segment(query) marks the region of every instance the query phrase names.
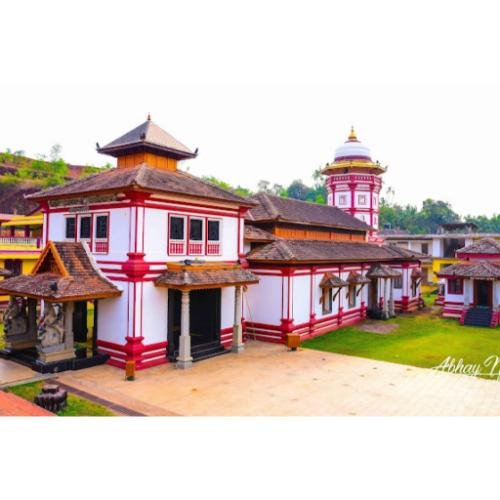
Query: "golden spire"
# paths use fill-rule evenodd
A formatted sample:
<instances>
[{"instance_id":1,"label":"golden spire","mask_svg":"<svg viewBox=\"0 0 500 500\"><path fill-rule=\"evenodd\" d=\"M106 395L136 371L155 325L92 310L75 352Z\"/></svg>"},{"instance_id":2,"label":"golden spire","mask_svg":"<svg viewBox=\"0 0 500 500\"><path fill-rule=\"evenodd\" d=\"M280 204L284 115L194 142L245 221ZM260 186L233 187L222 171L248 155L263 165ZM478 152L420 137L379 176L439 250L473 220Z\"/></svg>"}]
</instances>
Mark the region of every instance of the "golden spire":
<instances>
[{"instance_id":1,"label":"golden spire","mask_svg":"<svg viewBox=\"0 0 500 500\"><path fill-rule=\"evenodd\" d=\"M349 141L357 141L357 137L353 126L351 126L351 130L349 135L348 138Z\"/></svg>"}]
</instances>

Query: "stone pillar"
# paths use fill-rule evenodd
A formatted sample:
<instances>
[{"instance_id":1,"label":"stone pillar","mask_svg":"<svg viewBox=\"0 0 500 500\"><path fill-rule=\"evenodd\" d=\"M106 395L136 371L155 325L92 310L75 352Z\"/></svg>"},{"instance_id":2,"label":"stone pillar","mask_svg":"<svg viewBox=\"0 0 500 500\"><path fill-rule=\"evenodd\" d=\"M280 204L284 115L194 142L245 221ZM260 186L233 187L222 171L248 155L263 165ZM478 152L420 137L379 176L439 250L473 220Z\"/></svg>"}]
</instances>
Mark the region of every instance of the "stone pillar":
<instances>
[{"instance_id":1,"label":"stone pillar","mask_svg":"<svg viewBox=\"0 0 500 500\"><path fill-rule=\"evenodd\" d=\"M388 282L388 278L383 278L383 291L384 289L383 298L383 304L382 315L383 319L387 319L389 317L388 306L389 299Z\"/></svg>"},{"instance_id":2,"label":"stone pillar","mask_svg":"<svg viewBox=\"0 0 500 500\"><path fill-rule=\"evenodd\" d=\"M234 312L234 320L232 341L232 345L231 350L236 353L240 352L244 350L244 346L242 336L242 326L241 322L242 308L242 286L236 286L235 289Z\"/></svg>"},{"instance_id":3,"label":"stone pillar","mask_svg":"<svg viewBox=\"0 0 500 500\"><path fill-rule=\"evenodd\" d=\"M177 358L177 368L186 369L192 366L191 346L190 331L189 291L182 291L181 306L181 334L179 340L179 355Z\"/></svg>"},{"instance_id":4,"label":"stone pillar","mask_svg":"<svg viewBox=\"0 0 500 500\"><path fill-rule=\"evenodd\" d=\"M391 278L387 281L389 281L390 292L389 293L389 316L391 317L395 317L395 313L394 298L393 294L394 284L394 278Z\"/></svg>"}]
</instances>

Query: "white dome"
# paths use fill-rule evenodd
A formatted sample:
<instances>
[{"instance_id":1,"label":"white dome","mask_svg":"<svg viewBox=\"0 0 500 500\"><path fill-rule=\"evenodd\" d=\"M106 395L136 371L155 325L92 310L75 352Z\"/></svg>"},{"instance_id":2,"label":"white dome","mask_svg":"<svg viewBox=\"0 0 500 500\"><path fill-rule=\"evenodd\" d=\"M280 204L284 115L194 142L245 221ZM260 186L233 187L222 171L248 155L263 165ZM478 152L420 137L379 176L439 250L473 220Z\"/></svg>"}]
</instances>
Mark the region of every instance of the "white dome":
<instances>
[{"instance_id":1,"label":"white dome","mask_svg":"<svg viewBox=\"0 0 500 500\"><path fill-rule=\"evenodd\" d=\"M356 136L354 130L352 129L348 139L346 142L335 150L335 161L344 159L353 159L360 158L367 159L371 160L371 152L369 148L358 141Z\"/></svg>"}]
</instances>

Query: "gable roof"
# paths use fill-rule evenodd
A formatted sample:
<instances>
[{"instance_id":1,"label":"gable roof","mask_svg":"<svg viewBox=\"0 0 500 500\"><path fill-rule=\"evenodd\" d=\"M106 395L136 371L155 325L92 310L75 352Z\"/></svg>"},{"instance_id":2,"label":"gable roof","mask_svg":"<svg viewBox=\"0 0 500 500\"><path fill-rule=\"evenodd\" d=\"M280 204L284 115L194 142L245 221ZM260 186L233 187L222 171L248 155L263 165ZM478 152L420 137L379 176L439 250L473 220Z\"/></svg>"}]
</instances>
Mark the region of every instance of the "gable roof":
<instances>
[{"instance_id":1,"label":"gable roof","mask_svg":"<svg viewBox=\"0 0 500 500\"><path fill-rule=\"evenodd\" d=\"M480 262L466 263L460 263L448 266L436 274L440 277L476 278L483 279L500 279L500 264L487 261L478 261Z\"/></svg>"},{"instance_id":2,"label":"gable roof","mask_svg":"<svg viewBox=\"0 0 500 500\"><path fill-rule=\"evenodd\" d=\"M150 167L144 163L135 167L122 169L118 168L108 170L58 186L52 187L31 195L27 197L36 200L66 198L82 195L90 195L97 192L116 193L126 190L135 190L151 192L180 194L235 203L244 206L255 206L254 202L187 173L178 170L174 171L162 170Z\"/></svg>"},{"instance_id":3,"label":"gable roof","mask_svg":"<svg viewBox=\"0 0 500 500\"><path fill-rule=\"evenodd\" d=\"M258 193L250 198L259 204L259 205L248 212L247 220L254 222L287 222L297 224L304 224L316 226L345 229L366 232L372 229L367 224L336 207L276 196L265 193Z\"/></svg>"},{"instance_id":4,"label":"gable roof","mask_svg":"<svg viewBox=\"0 0 500 500\"><path fill-rule=\"evenodd\" d=\"M457 255L462 254L489 254L494 255L496 254L500 256L500 242L498 242L492 238L484 238L480 240L462 248L456 251Z\"/></svg>"},{"instance_id":5,"label":"gable roof","mask_svg":"<svg viewBox=\"0 0 500 500\"><path fill-rule=\"evenodd\" d=\"M105 146L96 148L99 153L107 154L115 157L143 150L147 150L180 159L193 158L197 156L197 152L192 152L189 148L176 139L152 121L149 116L147 120L137 127L114 140Z\"/></svg>"},{"instance_id":6,"label":"gable roof","mask_svg":"<svg viewBox=\"0 0 500 500\"><path fill-rule=\"evenodd\" d=\"M362 261L366 262L373 261L418 260L413 251L399 248L395 250L393 246L383 245L379 246L371 243L350 242L323 240L289 240L281 239L253 250L247 256L247 261L258 263L287 263L302 262L306 263L321 262L349 262Z\"/></svg>"},{"instance_id":7,"label":"gable roof","mask_svg":"<svg viewBox=\"0 0 500 500\"><path fill-rule=\"evenodd\" d=\"M106 278L98 268L86 244L71 242L49 242L43 251L30 275L22 275L7 279L0 282L0 291L10 295L23 296L55 302L60 302L80 300L89 300L119 296L121 292L116 285Z\"/></svg>"}]
</instances>

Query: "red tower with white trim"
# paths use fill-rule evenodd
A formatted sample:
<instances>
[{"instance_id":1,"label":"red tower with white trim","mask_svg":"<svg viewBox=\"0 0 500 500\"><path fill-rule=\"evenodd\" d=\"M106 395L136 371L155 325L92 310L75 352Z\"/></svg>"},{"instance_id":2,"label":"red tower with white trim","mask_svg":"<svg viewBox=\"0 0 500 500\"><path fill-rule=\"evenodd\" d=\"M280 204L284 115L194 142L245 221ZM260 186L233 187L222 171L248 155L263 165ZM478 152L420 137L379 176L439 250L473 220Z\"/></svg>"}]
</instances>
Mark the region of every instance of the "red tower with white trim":
<instances>
[{"instance_id":1,"label":"red tower with white trim","mask_svg":"<svg viewBox=\"0 0 500 500\"><path fill-rule=\"evenodd\" d=\"M326 184L328 196L327 201L329 205L337 207L370 225L374 230L369 233L369 241L378 241L379 215L379 196L382 186L381 175L387 170L378 163L374 163L371 158L370 149L361 143L357 138L354 128L352 128L347 141L336 150L334 160L323 169L322 173L327 176Z\"/></svg>"}]
</instances>

